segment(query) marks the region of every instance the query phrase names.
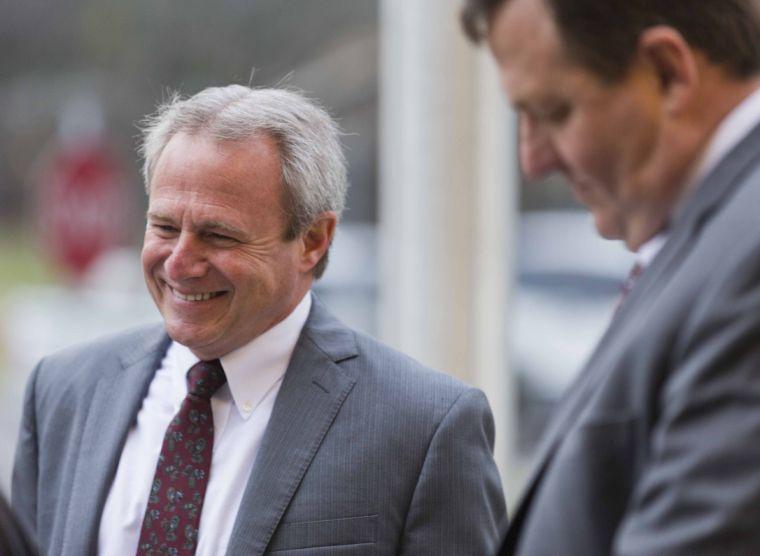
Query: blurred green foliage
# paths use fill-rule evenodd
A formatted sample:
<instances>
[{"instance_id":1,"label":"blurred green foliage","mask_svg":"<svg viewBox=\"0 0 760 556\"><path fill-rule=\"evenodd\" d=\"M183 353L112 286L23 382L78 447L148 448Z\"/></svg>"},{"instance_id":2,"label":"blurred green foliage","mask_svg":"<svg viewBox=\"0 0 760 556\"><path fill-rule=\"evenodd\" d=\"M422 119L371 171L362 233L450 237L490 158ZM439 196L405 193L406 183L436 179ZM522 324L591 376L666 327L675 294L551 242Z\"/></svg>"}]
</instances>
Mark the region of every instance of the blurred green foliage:
<instances>
[{"instance_id":1,"label":"blurred green foliage","mask_svg":"<svg viewBox=\"0 0 760 556\"><path fill-rule=\"evenodd\" d=\"M20 230L1 230L0 235L0 297L15 286L22 285L50 283L59 278L53 266L45 257L38 244L31 237Z\"/></svg>"}]
</instances>

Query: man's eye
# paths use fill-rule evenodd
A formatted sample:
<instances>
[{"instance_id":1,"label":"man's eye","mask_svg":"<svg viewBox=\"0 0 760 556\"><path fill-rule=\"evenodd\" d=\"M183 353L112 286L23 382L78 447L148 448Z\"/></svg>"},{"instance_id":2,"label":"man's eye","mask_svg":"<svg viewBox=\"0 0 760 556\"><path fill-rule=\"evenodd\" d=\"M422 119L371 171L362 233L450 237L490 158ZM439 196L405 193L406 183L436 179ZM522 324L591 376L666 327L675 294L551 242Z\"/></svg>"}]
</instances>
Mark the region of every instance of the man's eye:
<instances>
[{"instance_id":1,"label":"man's eye","mask_svg":"<svg viewBox=\"0 0 760 556\"><path fill-rule=\"evenodd\" d=\"M172 233L177 231L177 230L174 226L166 224L153 224L152 227L162 232L168 233Z\"/></svg>"},{"instance_id":2,"label":"man's eye","mask_svg":"<svg viewBox=\"0 0 760 556\"><path fill-rule=\"evenodd\" d=\"M220 233L213 232L208 234L210 238L220 241L234 241L234 238L231 237Z\"/></svg>"},{"instance_id":3,"label":"man's eye","mask_svg":"<svg viewBox=\"0 0 760 556\"><path fill-rule=\"evenodd\" d=\"M550 108L543 113L542 117L546 122L555 124L564 122L568 117L570 113L570 108L566 105L559 105Z\"/></svg>"}]
</instances>

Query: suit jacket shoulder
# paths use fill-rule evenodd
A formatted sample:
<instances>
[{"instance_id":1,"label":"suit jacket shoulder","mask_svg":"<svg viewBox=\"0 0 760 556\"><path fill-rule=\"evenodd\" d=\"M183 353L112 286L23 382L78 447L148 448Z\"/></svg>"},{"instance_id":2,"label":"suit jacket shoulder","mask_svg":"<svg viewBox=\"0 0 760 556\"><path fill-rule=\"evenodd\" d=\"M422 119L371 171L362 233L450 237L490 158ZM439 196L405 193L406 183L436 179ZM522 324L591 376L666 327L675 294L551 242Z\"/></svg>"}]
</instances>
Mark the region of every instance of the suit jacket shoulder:
<instances>
[{"instance_id":1,"label":"suit jacket shoulder","mask_svg":"<svg viewBox=\"0 0 760 556\"><path fill-rule=\"evenodd\" d=\"M347 554L435 554L478 555L494 553L507 522L500 480L493 459L493 418L483 393L453 378L431 370L371 338L343 326L316 299L283 383L237 519L228 554L254 554L275 553L321 554L328 549Z\"/></svg>"},{"instance_id":2,"label":"suit jacket shoulder","mask_svg":"<svg viewBox=\"0 0 760 556\"><path fill-rule=\"evenodd\" d=\"M36 533L41 549L61 553L61 547L73 537L80 543L72 545L71 553L89 553L95 550L97 524L128 430L132 424L154 373L164 353L168 339L161 325L153 325L110 336L66 349L45 358L35 368L27 383L22 420L15 460L12 487L12 504L26 528Z\"/></svg>"},{"instance_id":3,"label":"suit jacket shoulder","mask_svg":"<svg viewBox=\"0 0 760 556\"><path fill-rule=\"evenodd\" d=\"M135 328L101 337L88 342L74 345L44 357L36 367L34 379L40 395L59 396L70 388L86 390L105 375L116 373L136 363L142 358L148 357L154 359L162 357L170 340L161 324L142 325Z\"/></svg>"}]
</instances>

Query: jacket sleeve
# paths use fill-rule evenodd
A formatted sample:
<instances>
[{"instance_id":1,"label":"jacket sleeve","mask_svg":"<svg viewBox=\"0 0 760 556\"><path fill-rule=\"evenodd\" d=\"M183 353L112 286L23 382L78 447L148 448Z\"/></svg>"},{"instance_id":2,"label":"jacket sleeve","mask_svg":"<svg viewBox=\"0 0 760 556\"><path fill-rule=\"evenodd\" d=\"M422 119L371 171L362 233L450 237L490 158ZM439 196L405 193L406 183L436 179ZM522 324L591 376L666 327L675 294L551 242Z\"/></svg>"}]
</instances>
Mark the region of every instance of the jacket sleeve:
<instances>
[{"instance_id":1,"label":"jacket sleeve","mask_svg":"<svg viewBox=\"0 0 760 556\"><path fill-rule=\"evenodd\" d=\"M493 416L484 394L477 389L468 389L459 396L442 419L430 442L412 499L402 535L400 554L410 556L436 555L481 556L496 554L507 525L506 509L499 474L493 458L494 432Z\"/></svg>"},{"instance_id":2,"label":"jacket sleeve","mask_svg":"<svg viewBox=\"0 0 760 556\"><path fill-rule=\"evenodd\" d=\"M756 249L737 267L731 267L729 279L721 280L701 292L689 319L682 323L682 340L673 349L674 366L658 393L658 415L649 435L647 460L638 478L628 511L617 535L615 553L627 555L666 555L760 554L760 410L760 253Z\"/></svg>"},{"instance_id":3,"label":"jacket sleeve","mask_svg":"<svg viewBox=\"0 0 760 556\"><path fill-rule=\"evenodd\" d=\"M14 465L12 476L12 506L23 528L31 535L36 535L37 513L38 455L38 446L36 406L36 388L40 362L31 375L26 386L23 408L22 420L16 449Z\"/></svg>"}]
</instances>

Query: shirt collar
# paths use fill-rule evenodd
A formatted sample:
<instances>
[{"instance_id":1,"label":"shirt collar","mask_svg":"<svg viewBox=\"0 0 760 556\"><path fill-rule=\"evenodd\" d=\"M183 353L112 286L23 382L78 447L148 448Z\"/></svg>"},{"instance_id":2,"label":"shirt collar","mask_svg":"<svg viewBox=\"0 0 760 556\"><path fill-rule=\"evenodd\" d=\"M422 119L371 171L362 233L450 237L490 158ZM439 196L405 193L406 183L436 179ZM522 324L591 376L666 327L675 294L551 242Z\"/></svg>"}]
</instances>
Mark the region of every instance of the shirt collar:
<instances>
[{"instance_id":1,"label":"shirt collar","mask_svg":"<svg viewBox=\"0 0 760 556\"><path fill-rule=\"evenodd\" d=\"M718 164L743 138L747 136L756 125L760 123L760 88L758 88L734 108L721 122L709 141L708 145L687 182L684 191L685 198Z\"/></svg>"},{"instance_id":2,"label":"shirt collar","mask_svg":"<svg viewBox=\"0 0 760 556\"><path fill-rule=\"evenodd\" d=\"M760 88L758 88L734 108L721 122L709 141L708 145L695 167L685 185L682 196L675 209L674 215L680 211L689 195L698 185L741 140L749 134L754 127L760 123ZM666 227L642 245L636 252L636 263L645 268L650 264L667 240L668 232Z\"/></svg>"},{"instance_id":3,"label":"shirt collar","mask_svg":"<svg viewBox=\"0 0 760 556\"><path fill-rule=\"evenodd\" d=\"M666 228L640 246L635 255L635 263L642 268L647 268L651 263L659 252L666 242L668 237L668 232Z\"/></svg>"},{"instance_id":4,"label":"shirt collar","mask_svg":"<svg viewBox=\"0 0 760 556\"><path fill-rule=\"evenodd\" d=\"M266 396L281 380L286 371L302 329L308 317L312 302L311 295L308 291L293 311L282 321L241 347L221 357L220 360L225 372L229 389L235 405L242 418L247 419ZM188 369L200 360L185 346L173 341L170 350L176 358L177 368L182 370L183 378Z\"/></svg>"}]
</instances>

